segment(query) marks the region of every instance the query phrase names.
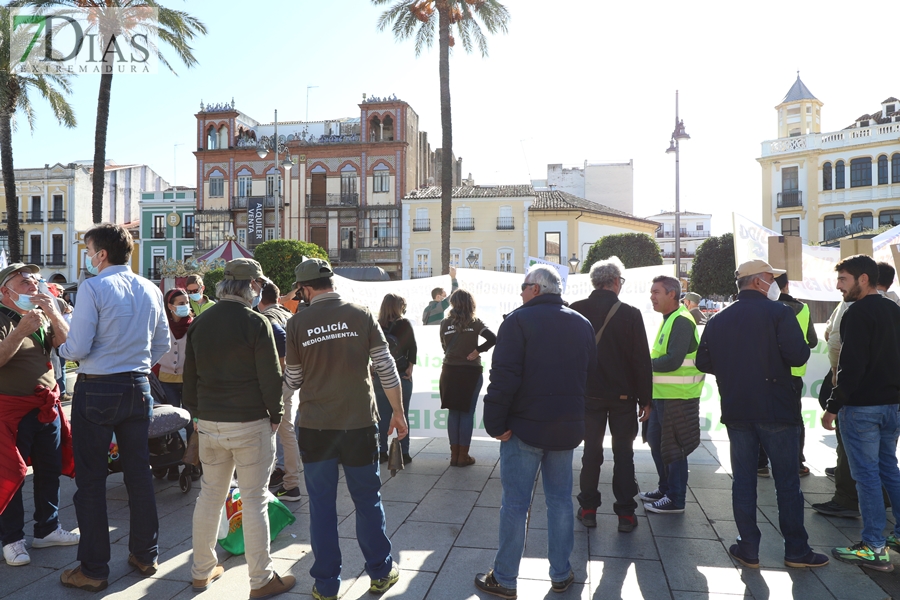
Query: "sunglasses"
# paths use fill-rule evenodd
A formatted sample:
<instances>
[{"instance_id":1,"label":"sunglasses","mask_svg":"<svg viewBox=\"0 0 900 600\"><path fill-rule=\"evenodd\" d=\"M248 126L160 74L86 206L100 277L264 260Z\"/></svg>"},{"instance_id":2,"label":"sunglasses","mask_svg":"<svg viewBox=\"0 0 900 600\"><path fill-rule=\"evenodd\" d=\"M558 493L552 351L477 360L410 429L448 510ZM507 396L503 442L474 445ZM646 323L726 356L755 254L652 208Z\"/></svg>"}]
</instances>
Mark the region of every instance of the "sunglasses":
<instances>
[{"instance_id":1,"label":"sunglasses","mask_svg":"<svg viewBox=\"0 0 900 600\"><path fill-rule=\"evenodd\" d=\"M536 285L540 285L541 284L533 283L524 283L522 284L521 285L521 291L524 291L529 287Z\"/></svg>"}]
</instances>

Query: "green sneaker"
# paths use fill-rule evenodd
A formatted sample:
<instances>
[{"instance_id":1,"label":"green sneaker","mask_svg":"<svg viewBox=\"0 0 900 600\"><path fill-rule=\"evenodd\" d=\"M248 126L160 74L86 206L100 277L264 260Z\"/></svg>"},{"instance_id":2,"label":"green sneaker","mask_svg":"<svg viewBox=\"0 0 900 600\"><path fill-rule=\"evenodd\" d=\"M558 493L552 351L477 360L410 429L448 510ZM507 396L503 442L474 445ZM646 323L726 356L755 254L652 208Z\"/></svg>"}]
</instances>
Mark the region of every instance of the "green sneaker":
<instances>
[{"instance_id":1,"label":"green sneaker","mask_svg":"<svg viewBox=\"0 0 900 600\"><path fill-rule=\"evenodd\" d=\"M325 596L318 592L314 584L312 592L312 597L316 600L338 600L338 595L330 596Z\"/></svg>"},{"instance_id":2,"label":"green sneaker","mask_svg":"<svg viewBox=\"0 0 900 600\"><path fill-rule=\"evenodd\" d=\"M873 551L865 542L860 542L855 545L848 547L832 548L832 555L837 559L845 563L854 564L871 569L884 572L889 572L893 570L893 566L891 563L888 549L886 546L877 552Z\"/></svg>"},{"instance_id":3,"label":"green sneaker","mask_svg":"<svg viewBox=\"0 0 900 600\"><path fill-rule=\"evenodd\" d=\"M900 552L900 540L893 533L887 537L886 541L886 545L891 549Z\"/></svg>"},{"instance_id":4,"label":"green sneaker","mask_svg":"<svg viewBox=\"0 0 900 600\"><path fill-rule=\"evenodd\" d=\"M399 570L394 565L388 575L380 579L372 579L370 585L369 592L375 594L383 594L395 584L399 579Z\"/></svg>"}]
</instances>

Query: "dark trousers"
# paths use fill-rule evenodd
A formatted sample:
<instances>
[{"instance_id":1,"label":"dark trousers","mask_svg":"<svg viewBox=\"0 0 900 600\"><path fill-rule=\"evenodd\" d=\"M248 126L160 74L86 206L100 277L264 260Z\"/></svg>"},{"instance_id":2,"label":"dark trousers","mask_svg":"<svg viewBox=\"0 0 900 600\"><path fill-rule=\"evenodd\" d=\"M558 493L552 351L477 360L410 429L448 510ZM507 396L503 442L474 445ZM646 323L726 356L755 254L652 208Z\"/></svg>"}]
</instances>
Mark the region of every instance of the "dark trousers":
<instances>
[{"instance_id":1,"label":"dark trousers","mask_svg":"<svg viewBox=\"0 0 900 600\"><path fill-rule=\"evenodd\" d=\"M802 410L802 391L803 385L801 377L792 377L792 384L798 404L798 410ZM806 461L803 450L805 445L805 424L801 423L799 442L799 461L801 465ZM758 469L764 468L768 467L769 459L764 448L760 444L758 456Z\"/></svg>"},{"instance_id":2,"label":"dark trousers","mask_svg":"<svg viewBox=\"0 0 900 600\"><path fill-rule=\"evenodd\" d=\"M393 409L382 386L378 377L374 376L372 379L380 421L378 423L380 451L386 453L389 451L388 439L388 432L393 414ZM402 399L405 416L408 423L412 389L413 385L412 380L401 377L400 381L401 385ZM401 450L403 454L409 454L409 434L400 440Z\"/></svg>"},{"instance_id":3,"label":"dark trousers","mask_svg":"<svg viewBox=\"0 0 900 600\"><path fill-rule=\"evenodd\" d=\"M636 403L633 399L621 400L602 400L587 397L585 415L585 438L578 500L581 507L590 510L596 510L601 504L601 494L598 489L600 471L604 460L603 440L608 425L611 436L614 461L613 475L614 511L617 515L633 515L637 505L635 497L638 493L638 488L635 478L633 444L638 431L638 423L636 413Z\"/></svg>"},{"instance_id":4,"label":"dark trousers","mask_svg":"<svg viewBox=\"0 0 900 600\"><path fill-rule=\"evenodd\" d=\"M34 538L43 538L56 530L59 522L58 516L59 496L59 479L61 472L60 421L58 416L52 423L41 423L38 419L39 409L34 409L19 422L16 445L23 459L30 459L34 471L32 480L34 493ZM24 539L25 517L22 486L21 485L0 516L0 538L4 546Z\"/></svg>"},{"instance_id":5,"label":"dark trousers","mask_svg":"<svg viewBox=\"0 0 900 600\"><path fill-rule=\"evenodd\" d=\"M77 490L74 496L74 504L81 535L77 557L86 576L96 579L107 579L109 574L110 544L106 499L109 451L113 433L116 437L130 509L129 550L141 564L154 564L158 555L158 522L152 478L149 465L148 430L153 401L147 375L125 373L93 378L80 377L75 387L72 408L73 445Z\"/></svg>"}]
</instances>

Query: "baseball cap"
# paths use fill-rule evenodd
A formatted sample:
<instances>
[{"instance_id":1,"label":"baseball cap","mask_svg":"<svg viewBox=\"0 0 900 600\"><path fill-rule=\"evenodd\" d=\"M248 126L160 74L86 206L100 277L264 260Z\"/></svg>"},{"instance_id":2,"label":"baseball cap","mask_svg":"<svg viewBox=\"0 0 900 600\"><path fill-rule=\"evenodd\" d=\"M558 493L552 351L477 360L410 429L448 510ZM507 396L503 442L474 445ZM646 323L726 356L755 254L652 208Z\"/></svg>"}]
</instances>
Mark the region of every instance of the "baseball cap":
<instances>
[{"instance_id":1,"label":"baseball cap","mask_svg":"<svg viewBox=\"0 0 900 600\"><path fill-rule=\"evenodd\" d=\"M787 272L784 270L773 268L770 264L762 260L757 259L750 261L741 264L735 272L735 277L739 279L745 277L762 273L769 273L776 277Z\"/></svg>"},{"instance_id":2,"label":"baseball cap","mask_svg":"<svg viewBox=\"0 0 900 600\"><path fill-rule=\"evenodd\" d=\"M702 299L700 295L694 292L689 292L685 294L684 299L695 303L699 303Z\"/></svg>"},{"instance_id":3,"label":"baseball cap","mask_svg":"<svg viewBox=\"0 0 900 600\"><path fill-rule=\"evenodd\" d=\"M300 283L304 283L318 279L330 277L333 275L333 271L329 263L321 259L315 258L309 258L300 263L295 269L295 280Z\"/></svg>"},{"instance_id":4,"label":"baseball cap","mask_svg":"<svg viewBox=\"0 0 900 600\"><path fill-rule=\"evenodd\" d=\"M239 258L229 261L224 268L224 280L254 280L263 276L263 271L259 263L253 259L243 258Z\"/></svg>"},{"instance_id":5,"label":"baseball cap","mask_svg":"<svg viewBox=\"0 0 900 600\"><path fill-rule=\"evenodd\" d=\"M26 270L31 273L40 273L40 268L36 264L12 263L0 272L0 285L5 284L7 279L15 273L22 270Z\"/></svg>"}]
</instances>

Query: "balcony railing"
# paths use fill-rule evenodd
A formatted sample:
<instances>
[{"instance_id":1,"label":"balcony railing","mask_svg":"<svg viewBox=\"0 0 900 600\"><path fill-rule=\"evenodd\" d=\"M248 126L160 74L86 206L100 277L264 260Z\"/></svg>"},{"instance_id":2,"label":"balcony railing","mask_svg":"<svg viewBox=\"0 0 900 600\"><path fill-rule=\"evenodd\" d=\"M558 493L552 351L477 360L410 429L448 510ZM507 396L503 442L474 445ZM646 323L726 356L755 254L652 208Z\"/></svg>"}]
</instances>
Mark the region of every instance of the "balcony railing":
<instances>
[{"instance_id":1,"label":"balcony railing","mask_svg":"<svg viewBox=\"0 0 900 600\"><path fill-rule=\"evenodd\" d=\"M509 265L500 265L494 267L494 272L499 272L516 273L517 271L515 266Z\"/></svg>"},{"instance_id":2,"label":"balcony railing","mask_svg":"<svg viewBox=\"0 0 900 600\"><path fill-rule=\"evenodd\" d=\"M321 206L325 207L329 206L342 207L359 207L359 193L310 193L306 195L306 207L312 207Z\"/></svg>"},{"instance_id":3,"label":"balcony railing","mask_svg":"<svg viewBox=\"0 0 900 600\"><path fill-rule=\"evenodd\" d=\"M762 157L787 153L814 150L831 150L861 145L867 145L879 142L895 142L900 132L900 122L873 125L866 127L856 127L835 132L825 133L815 133L802 136L776 139L762 142Z\"/></svg>"},{"instance_id":4,"label":"balcony railing","mask_svg":"<svg viewBox=\"0 0 900 600\"><path fill-rule=\"evenodd\" d=\"M4 223L8 222L8 213L3 211L2 216L2 222ZM19 212L16 214L18 214L19 222L23 222L23 213Z\"/></svg>"},{"instance_id":5,"label":"balcony railing","mask_svg":"<svg viewBox=\"0 0 900 600\"><path fill-rule=\"evenodd\" d=\"M166 227L160 228L153 227L151 233L151 237L154 239L166 239Z\"/></svg>"},{"instance_id":6,"label":"balcony railing","mask_svg":"<svg viewBox=\"0 0 900 600\"><path fill-rule=\"evenodd\" d=\"M777 193L777 208L802 207L802 191L796 190L781 192Z\"/></svg>"},{"instance_id":7,"label":"balcony railing","mask_svg":"<svg viewBox=\"0 0 900 600\"><path fill-rule=\"evenodd\" d=\"M161 280L161 271L157 269L153 268L147 268L147 278L153 280Z\"/></svg>"},{"instance_id":8,"label":"balcony railing","mask_svg":"<svg viewBox=\"0 0 900 600\"><path fill-rule=\"evenodd\" d=\"M410 270L410 279L425 278L432 277L433 270L430 268L416 268Z\"/></svg>"},{"instance_id":9,"label":"balcony railing","mask_svg":"<svg viewBox=\"0 0 900 600\"><path fill-rule=\"evenodd\" d=\"M27 222L43 222L43 211L37 210L27 211L26 216Z\"/></svg>"},{"instance_id":10,"label":"balcony railing","mask_svg":"<svg viewBox=\"0 0 900 600\"><path fill-rule=\"evenodd\" d=\"M41 266L45 265L43 255L39 254L35 254L25 255L23 254L22 258L24 262Z\"/></svg>"},{"instance_id":11,"label":"balcony railing","mask_svg":"<svg viewBox=\"0 0 900 600\"><path fill-rule=\"evenodd\" d=\"M268 195L266 196L231 196L230 209L233 210L248 209L249 200L263 199L263 208L270 209L275 208L275 196ZM277 198L279 204L279 208L283 208L283 198L280 194Z\"/></svg>"},{"instance_id":12,"label":"balcony railing","mask_svg":"<svg viewBox=\"0 0 900 600\"><path fill-rule=\"evenodd\" d=\"M508 216L510 217L498 217L496 229L499 230L515 230L514 221L514 217Z\"/></svg>"},{"instance_id":13,"label":"balcony railing","mask_svg":"<svg viewBox=\"0 0 900 600\"><path fill-rule=\"evenodd\" d=\"M431 231L430 223L430 219L426 218L418 219L419 218L413 220L413 231Z\"/></svg>"},{"instance_id":14,"label":"balcony railing","mask_svg":"<svg viewBox=\"0 0 900 600\"><path fill-rule=\"evenodd\" d=\"M48 220L51 222L66 222L65 210L53 210L48 212Z\"/></svg>"},{"instance_id":15,"label":"balcony railing","mask_svg":"<svg viewBox=\"0 0 900 600\"><path fill-rule=\"evenodd\" d=\"M185 238L194 238L195 234L196 226L193 226L189 227L185 226L184 228L183 226L183 233L182 237Z\"/></svg>"},{"instance_id":16,"label":"balcony railing","mask_svg":"<svg viewBox=\"0 0 900 600\"><path fill-rule=\"evenodd\" d=\"M467 217L465 218L452 218L452 229L455 231L475 231L474 218L472 217Z\"/></svg>"},{"instance_id":17,"label":"balcony railing","mask_svg":"<svg viewBox=\"0 0 900 600\"><path fill-rule=\"evenodd\" d=\"M685 259L692 258L696 255L692 252L686 252L684 251L680 253L680 258ZM664 258L675 258L675 254L673 250L673 252L661 252L661 256Z\"/></svg>"},{"instance_id":18,"label":"balcony railing","mask_svg":"<svg viewBox=\"0 0 900 600\"><path fill-rule=\"evenodd\" d=\"M401 259L400 247L364 247L362 248L333 248L328 250L329 258L332 262L349 263L374 263L399 262Z\"/></svg>"},{"instance_id":19,"label":"balcony railing","mask_svg":"<svg viewBox=\"0 0 900 600\"><path fill-rule=\"evenodd\" d=\"M48 266L64 266L66 263L66 255L62 253L55 253L46 255L44 264Z\"/></svg>"},{"instance_id":20,"label":"balcony railing","mask_svg":"<svg viewBox=\"0 0 900 600\"><path fill-rule=\"evenodd\" d=\"M679 238L705 238L710 236L710 230L685 230L680 233ZM675 234L674 230L670 230L663 232L657 231L655 238L666 238L673 239L675 238Z\"/></svg>"}]
</instances>

